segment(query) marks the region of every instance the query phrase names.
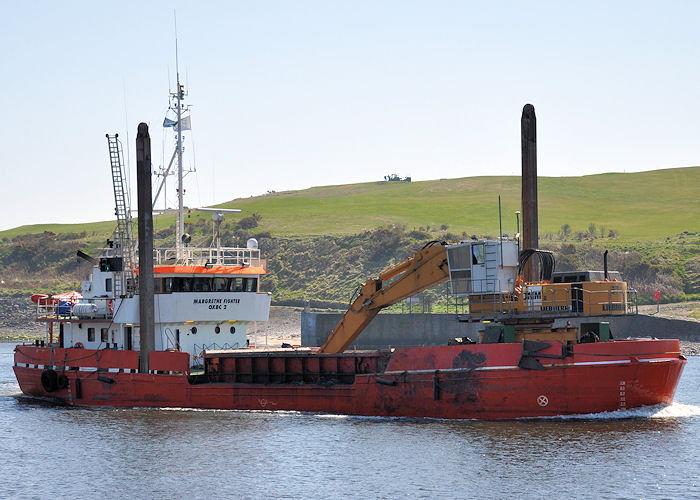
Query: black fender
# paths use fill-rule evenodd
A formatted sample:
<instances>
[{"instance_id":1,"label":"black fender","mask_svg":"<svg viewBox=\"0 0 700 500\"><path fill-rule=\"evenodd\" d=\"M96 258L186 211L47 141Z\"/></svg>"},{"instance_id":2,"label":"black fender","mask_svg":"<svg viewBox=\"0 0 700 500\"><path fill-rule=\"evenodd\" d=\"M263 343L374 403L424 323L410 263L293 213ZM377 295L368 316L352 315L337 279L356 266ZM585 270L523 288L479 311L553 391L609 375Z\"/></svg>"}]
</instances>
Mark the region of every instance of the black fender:
<instances>
[{"instance_id":1,"label":"black fender","mask_svg":"<svg viewBox=\"0 0 700 500\"><path fill-rule=\"evenodd\" d=\"M46 392L54 392L58 386L58 381L57 383L58 376L55 370L49 369L45 369L41 375L41 384L43 388Z\"/></svg>"}]
</instances>

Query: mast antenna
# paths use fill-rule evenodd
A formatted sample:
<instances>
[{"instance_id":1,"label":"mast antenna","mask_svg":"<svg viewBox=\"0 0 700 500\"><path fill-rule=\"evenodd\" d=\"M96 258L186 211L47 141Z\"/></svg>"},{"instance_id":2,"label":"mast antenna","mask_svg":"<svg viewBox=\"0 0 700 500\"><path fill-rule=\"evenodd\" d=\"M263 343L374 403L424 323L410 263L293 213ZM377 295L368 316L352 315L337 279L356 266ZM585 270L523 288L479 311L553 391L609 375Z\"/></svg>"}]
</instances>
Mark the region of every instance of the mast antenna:
<instances>
[{"instance_id":1,"label":"mast antenna","mask_svg":"<svg viewBox=\"0 0 700 500\"><path fill-rule=\"evenodd\" d=\"M175 44L176 66L176 70L178 82L179 84L179 72L178 51L178 47L177 28L176 11L174 8L174 16Z\"/></svg>"},{"instance_id":2,"label":"mast antenna","mask_svg":"<svg viewBox=\"0 0 700 500\"><path fill-rule=\"evenodd\" d=\"M179 73L179 56L177 32L176 10L174 10L175 45L176 65L176 85L175 94L177 121L176 125L177 139L177 164L178 188L177 192L178 202L178 213L176 237L176 251L178 260L182 258L181 251L183 245L184 231L184 199L182 149L182 101L184 98L184 87L180 84Z\"/></svg>"}]
</instances>

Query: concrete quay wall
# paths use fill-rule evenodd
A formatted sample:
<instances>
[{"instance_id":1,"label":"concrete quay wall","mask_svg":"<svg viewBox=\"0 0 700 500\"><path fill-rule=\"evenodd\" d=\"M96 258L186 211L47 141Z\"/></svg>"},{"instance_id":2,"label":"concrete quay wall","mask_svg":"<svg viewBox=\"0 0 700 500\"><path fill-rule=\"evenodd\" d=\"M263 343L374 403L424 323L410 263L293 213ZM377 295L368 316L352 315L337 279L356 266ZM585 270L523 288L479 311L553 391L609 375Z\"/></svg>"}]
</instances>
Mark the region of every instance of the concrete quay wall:
<instances>
[{"instance_id":1,"label":"concrete quay wall","mask_svg":"<svg viewBox=\"0 0 700 500\"><path fill-rule=\"evenodd\" d=\"M383 348L388 346L401 347L445 345L450 338L461 337L469 337L474 340L478 340L478 331L484 328L482 323L459 322L454 314L384 314L380 313L358 337L352 346L363 349ZM700 322L679 320L642 315L620 317L570 318L571 325L576 326L583 322L608 321L614 338L639 337L676 338L683 340L700 342ZM303 312L301 319L301 345L306 346L321 346L343 315L339 313L311 313ZM560 319L555 322L554 327L560 327L566 324L567 319Z\"/></svg>"}]
</instances>

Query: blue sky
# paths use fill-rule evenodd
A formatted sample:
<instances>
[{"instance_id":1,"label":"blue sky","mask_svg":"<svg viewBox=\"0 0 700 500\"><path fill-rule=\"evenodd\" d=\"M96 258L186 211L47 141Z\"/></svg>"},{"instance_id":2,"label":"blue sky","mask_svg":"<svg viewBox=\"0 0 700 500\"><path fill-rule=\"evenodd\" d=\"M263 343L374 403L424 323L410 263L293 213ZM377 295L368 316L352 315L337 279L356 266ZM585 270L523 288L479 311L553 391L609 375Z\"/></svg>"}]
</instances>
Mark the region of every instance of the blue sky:
<instances>
[{"instance_id":1,"label":"blue sky","mask_svg":"<svg viewBox=\"0 0 700 500\"><path fill-rule=\"evenodd\" d=\"M187 206L205 206L239 197L310 186L375 181L392 172L418 180L484 175L514 175L520 171L520 113L525 102L534 104L538 120L539 175L570 176L700 165L700 57L700 2L574 2L318 1L146 2L2 2L0 29L4 123L0 140L2 216L0 229L35 223L111 220L114 208L105 134L118 132L133 153L138 122L150 123L154 163L171 154L172 140L161 128L175 74L173 10L177 11L181 75L188 89L194 132L186 144L189 164L194 151L197 173L187 176Z\"/></svg>"}]
</instances>

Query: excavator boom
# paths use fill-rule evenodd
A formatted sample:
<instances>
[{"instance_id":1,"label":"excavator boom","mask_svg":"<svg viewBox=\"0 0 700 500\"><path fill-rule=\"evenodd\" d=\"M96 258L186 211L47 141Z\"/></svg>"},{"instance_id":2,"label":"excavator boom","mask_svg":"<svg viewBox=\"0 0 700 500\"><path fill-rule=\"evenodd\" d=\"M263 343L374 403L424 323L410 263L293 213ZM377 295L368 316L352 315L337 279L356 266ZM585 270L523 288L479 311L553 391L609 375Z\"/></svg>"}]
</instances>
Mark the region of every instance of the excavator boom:
<instances>
[{"instance_id":1,"label":"excavator boom","mask_svg":"<svg viewBox=\"0 0 700 500\"><path fill-rule=\"evenodd\" d=\"M379 278L371 278L361 287L359 296L355 299L348 310L320 349L320 353L341 353L356 339L363 330L382 309L448 280L449 276L446 247L446 243L432 242L408 259L380 273ZM395 277L391 282L384 282Z\"/></svg>"}]
</instances>

